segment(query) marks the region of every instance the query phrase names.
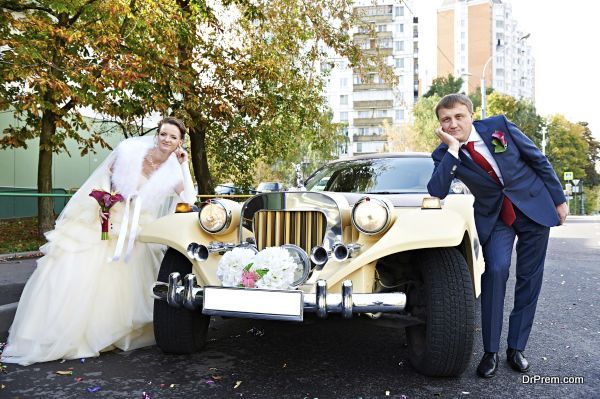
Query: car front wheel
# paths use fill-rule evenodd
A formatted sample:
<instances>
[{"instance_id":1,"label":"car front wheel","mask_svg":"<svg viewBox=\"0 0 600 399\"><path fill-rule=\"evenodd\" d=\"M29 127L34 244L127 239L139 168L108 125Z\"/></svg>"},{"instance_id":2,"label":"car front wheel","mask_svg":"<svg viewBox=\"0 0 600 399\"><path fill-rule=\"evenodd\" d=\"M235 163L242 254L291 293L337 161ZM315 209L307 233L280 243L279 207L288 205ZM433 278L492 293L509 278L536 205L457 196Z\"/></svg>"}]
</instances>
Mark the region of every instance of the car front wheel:
<instances>
[{"instance_id":1,"label":"car front wheel","mask_svg":"<svg viewBox=\"0 0 600 399\"><path fill-rule=\"evenodd\" d=\"M415 258L419 281L409 288L407 304L412 315L422 320L423 323L407 327L406 331L410 362L420 373L431 376L458 376L465 370L470 361L473 346L474 324L474 297L471 279L467 264L461 253L453 248L439 248L419 252Z\"/></svg>"},{"instance_id":2,"label":"car front wheel","mask_svg":"<svg viewBox=\"0 0 600 399\"><path fill-rule=\"evenodd\" d=\"M155 299L154 304L154 330L157 346L166 353L179 354L187 354L199 351L205 344L210 317L202 314L200 310L191 311L185 308L176 308L169 305L164 301ZM157 281L167 282L170 274L178 271L182 277L192 272L192 265L189 259L176 250L169 248L162 261Z\"/></svg>"}]
</instances>

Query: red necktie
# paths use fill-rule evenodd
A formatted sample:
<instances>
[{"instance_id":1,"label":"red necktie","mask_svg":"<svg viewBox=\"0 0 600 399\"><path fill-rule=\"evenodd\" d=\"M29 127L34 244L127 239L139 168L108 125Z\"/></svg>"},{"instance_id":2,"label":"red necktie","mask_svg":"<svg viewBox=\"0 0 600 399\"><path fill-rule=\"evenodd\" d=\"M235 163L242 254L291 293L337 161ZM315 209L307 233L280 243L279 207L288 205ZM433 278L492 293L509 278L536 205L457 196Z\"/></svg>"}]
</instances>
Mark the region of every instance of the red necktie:
<instances>
[{"instance_id":1,"label":"red necktie","mask_svg":"<svg viewBox=\"0 0 600 399\"><path fill-rule=\"evenodd\" d=\"M469 153L474 162L487 172L497 183L498 185L503 186L499 178L490 164L485 158L485 157L475 150L474 146L476 142L472 141L463 146ZM508 197L504 196L502 205L500 213L500 217L503 222L509 226L513 224L516 218L516 215L513 206Z\"/></svg>"}]
</instances>

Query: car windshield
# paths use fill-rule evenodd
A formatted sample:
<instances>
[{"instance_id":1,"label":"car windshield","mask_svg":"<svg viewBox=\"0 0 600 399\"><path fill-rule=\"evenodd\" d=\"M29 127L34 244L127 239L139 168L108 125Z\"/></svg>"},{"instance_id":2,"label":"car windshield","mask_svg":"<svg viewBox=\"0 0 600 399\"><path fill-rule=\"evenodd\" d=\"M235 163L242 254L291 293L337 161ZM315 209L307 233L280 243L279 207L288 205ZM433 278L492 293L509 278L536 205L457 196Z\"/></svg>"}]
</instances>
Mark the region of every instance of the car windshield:
<instances>
[{"instance_id":1,"label":"car windshield","mask_svg":"<svg viewBox=\"0 0 600 399\"><path fill-rule=\"evenodd\" d=\"M394 158L383 158L341 161L329 164L316 171L305 183L307 190L312 191L323 191L361 193L386 193L390 194L397 193L427 193L427 184L431 176L434 167L432 159L428 157L396 157Z\"/></svg>"}]
</instances>

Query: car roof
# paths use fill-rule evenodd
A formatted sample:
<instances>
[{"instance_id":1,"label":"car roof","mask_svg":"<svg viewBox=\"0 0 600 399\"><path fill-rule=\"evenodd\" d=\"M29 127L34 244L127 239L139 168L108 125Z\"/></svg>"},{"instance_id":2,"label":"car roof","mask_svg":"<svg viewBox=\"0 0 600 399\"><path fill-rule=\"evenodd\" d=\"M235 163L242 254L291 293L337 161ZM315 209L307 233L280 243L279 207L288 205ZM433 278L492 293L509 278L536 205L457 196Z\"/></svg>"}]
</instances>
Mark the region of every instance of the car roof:
<instances>
[{"instance_id":1,"label":"car roof","mask_svg":"<svg viewBox=\"0 0 600 399\"><path fill-rule=\"evenodd\" d=\"M356 160L377 159L400 158L431 158L431 153L423 152L391 152L387 153L377 153L365 154L349 157L339 159L331 161L331 163L339 162Z\"/></svg>"}]
</instances>

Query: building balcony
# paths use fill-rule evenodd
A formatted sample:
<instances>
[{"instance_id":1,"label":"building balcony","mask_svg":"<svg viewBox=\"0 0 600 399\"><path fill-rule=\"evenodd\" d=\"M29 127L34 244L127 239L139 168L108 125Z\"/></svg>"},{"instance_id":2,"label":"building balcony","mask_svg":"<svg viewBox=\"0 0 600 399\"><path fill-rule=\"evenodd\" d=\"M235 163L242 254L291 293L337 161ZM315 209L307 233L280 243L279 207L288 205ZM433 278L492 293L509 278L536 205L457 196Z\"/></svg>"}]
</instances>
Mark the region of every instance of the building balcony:
<instances>
[{"instance_id":1,"label":"building balcony","mask_svg":"<svg viewBox=\"0 0 600 399\"><path fill-rule=\"evenodd\" d=\"M385 123L389 124L387 125L392 125L393 121L393 117L376 117L374 118L354 118L353 120L353 124L355 127L368 126L381 126ZM382 136L377 136L380 137Z\"/></svg>"},{"instance_id":2,"label":"building balcony","mask_svg":"<svg viewBox=\"0 0 600 399\"><path fill-rule=\"evenodd\" d=\"M370 83L366 84L354 84L353 87L353 91L357 91L376 90L388 90L392 89L392 85L388 83Z\"/></svg>"},{"instance_id":3,"label":"building balcony","mask_svg":"<svg viewBox=\"0 0 600 399\"><path fill-rule=\"evenodd\" d=\"M354 136L353 137L353 141L356 142L387 142L387 136L385 135L356 135Z\"/></svg>"},{"instance_id":4,"label":"building balcony","mask_svg":"<svg viewBox=\"0 0 600 399\"><path fill-rule=\"evenodd\" d=\"M353 108L356 109L367 109L376 108L380 109L385 108L392 108L393 106L393 100L374 100L370 101L354 101L353 104Z\"/></svg>"},{"instance_id":5,"label":"building balcony","mask_svg":"<svg viewBox=\"0 0 600 399\"><path fill-rule=\"evenodd\" d=\"M391 31L386 31L382 32L377 32L355 33L352 38L356 41L367 41L371 39L383 39L387 38L392 39L393 37L393 32ZM372 34L375 33L374 35Z\"/></svg>"},{"instance_id":6,"label":"building balcony","mask_svg":"<svg viewBox=\"0 0 600 399\"><path fill-rule=\"evenodd\" d=\"M390 48L375 48L363 49L362 51L367 54L372 55L380 54L384 56L388 56L392 55L393 51L393 48L389 47Z\"/></svg>"}]
</instances>

